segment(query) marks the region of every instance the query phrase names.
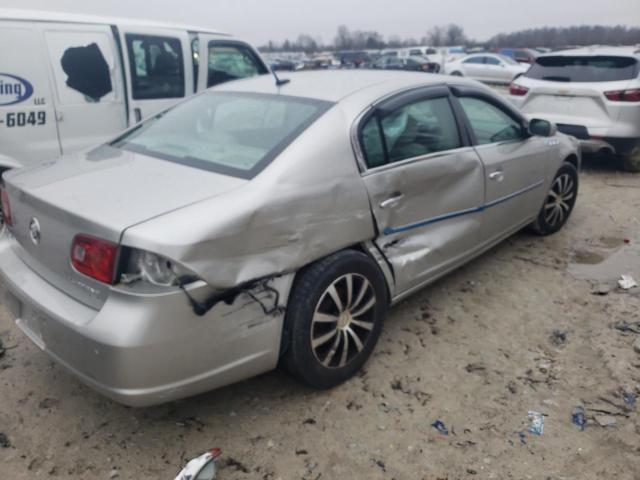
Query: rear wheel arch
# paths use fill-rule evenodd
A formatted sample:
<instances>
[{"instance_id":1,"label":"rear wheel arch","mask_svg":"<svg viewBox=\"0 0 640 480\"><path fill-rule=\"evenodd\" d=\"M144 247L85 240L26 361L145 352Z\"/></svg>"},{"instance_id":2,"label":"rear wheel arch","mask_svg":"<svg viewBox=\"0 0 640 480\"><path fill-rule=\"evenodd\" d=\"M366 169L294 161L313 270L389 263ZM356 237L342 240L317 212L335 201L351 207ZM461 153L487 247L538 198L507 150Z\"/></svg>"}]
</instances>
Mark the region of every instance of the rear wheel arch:
<instances>
[{"instance_id":1,"label":"rear wheel arch","mask_svg":"<svg viewBox=\"0 0 640 480\"><path fill-rule=\"evenodd\" d=\"M283 325L281 348L281 364L295 376L313 386L321 388L327 388L338 384L350 377L362 366L375 346L389 302L387 281L378 263L367 251L365 245L358 245L337 251L305 266L297 272L292 285ZM314 346L309 339L314 337L317 310L328 301L330 289L334 289L331 297L340 296L342 300L335 303L338 307L338 313L343 308L352 313L354 319L360 319L361 314L355 311L367 312L372 315L370 327L366 329L358 345L357 354L345 365L346 353L338 367L331 368L318 357L314 359L315 351L325 342ZM345 324L335 323L335 328L351 329L357 330L363 322L354 320L355 326L350 326L351 316L347 312L344 320ZM337 331L331 355L326 357L324 361L336 360L333 355L338 346L347 345L352 342L339 343L341 333L350 338L346 332ZM336 318L328 323L337 322L337 314L333 311L329 313ZM366 301L366 310L360 310L360 306ZM354 292L362 292L359 296ZM371 298L370 304L366 299Z\"/></svg>"},{"instance_id":2,"label":"rear wheel arch","mask_svg":"<svg viewBox=\"0 0 640 480\"><path fill-rule=\"evenodd\" d=\"M393 285L389 285L390 279L393 281L393 274L386 263L386 259L381 255L378 259L371 253L370 249L375 247L372 241L370 246L368 242L354 244L313 261L300 268L295 274L289 293L287 303L291 300L293 293L300 285L309 270L335 256L352 253L356 253L365 256L373 265L374 263L383 279L386 293L387 306L389 306L391 298L391 294ZM282 338L282 342L280 348L281 357L288 349L290 340L290 329L286 318L283 325Z\"/></svg>"}]
</instances>

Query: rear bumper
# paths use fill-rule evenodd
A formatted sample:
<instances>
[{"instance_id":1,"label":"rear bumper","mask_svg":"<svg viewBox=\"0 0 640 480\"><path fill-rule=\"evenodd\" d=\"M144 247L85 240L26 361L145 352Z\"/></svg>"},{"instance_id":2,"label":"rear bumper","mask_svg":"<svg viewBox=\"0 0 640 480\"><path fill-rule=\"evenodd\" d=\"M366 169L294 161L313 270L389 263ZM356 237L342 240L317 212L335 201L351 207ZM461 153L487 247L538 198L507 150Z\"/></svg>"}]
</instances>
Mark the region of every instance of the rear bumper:
<instances>
[{"instance_id":1,"label":"rear bumper","mask_svg":"<svg viewBox=\"0 0 640 480\"><path fill-rule=\"evenodd\" d=\"M116 401L132 406L147 406L197 394L274 369L278 362L283 315L265 316L260 306L245 295L240 295L233 305L219 304L203 317L195 316L183 292L176 288L160 294L113 288L105 304L99 311L82 304L47 282L23 262L18 254L20 247L5 228L0 235L0 292L3 304L8 307L18 326L37 346L91 387ZM281 301L285 301L293 276L286 276L274 281L274 285L281 293ZM191 287L191 294L197 297L209 291L202 283Z\"/></svg>"}]
</instances>

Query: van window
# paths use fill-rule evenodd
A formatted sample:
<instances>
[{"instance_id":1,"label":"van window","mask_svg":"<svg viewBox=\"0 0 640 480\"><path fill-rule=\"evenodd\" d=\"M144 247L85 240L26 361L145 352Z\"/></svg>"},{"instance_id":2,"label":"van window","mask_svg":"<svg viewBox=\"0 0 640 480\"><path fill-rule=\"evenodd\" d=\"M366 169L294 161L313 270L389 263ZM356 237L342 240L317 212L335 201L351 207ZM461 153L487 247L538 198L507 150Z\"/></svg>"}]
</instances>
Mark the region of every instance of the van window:
<instances>
[{"instance_id":1,"label":"van window","mask_svg":"<svg viewBox=\"0 0 640 480\"><path fill-rule=\"evenodd\" d=\"M230 81L267 73L266 69L254 53L246 45L225 43L213 41L209 43L208 56L208 77L207 86L209 87Z\"/></svg>"},{"instance_id":2,"label":"van window","mask_svg":"<svg viewBox=\"0 0 640 480\"><path fill-rule=\"evenodd\" d=\"M184 63L180 39L175 38L132 34L126 34L126 39L132 82L132 98L137 99L159 99L184 97L185 93L184 70Z\"/></svg>"},{"instance_id":3,"label":"van window","mask_svg":"<svg viewBox=\"0 0 640 480\"><path fill-rule=\"evenodd\" d=\"M629 80L637 77L639 69L637 60L631 57L615 56L573 56L555 55L536 58L535 62L525 76L533 79L561 82L601 82Z\"/></svg>"},{"instance_id":4,"label":"van window","mask_svg":"<svg viewBox=\"0 0 640 480\"><path fill-rule=\"evenodd\" d=\"M114 89L115 80L112 76L114 69L114 57L109 37L103 32L46 31L45 34L53 71L59 102L64 105L76 105L88 103L111 102L117 101Z\"/></svg>"}]
</instances>

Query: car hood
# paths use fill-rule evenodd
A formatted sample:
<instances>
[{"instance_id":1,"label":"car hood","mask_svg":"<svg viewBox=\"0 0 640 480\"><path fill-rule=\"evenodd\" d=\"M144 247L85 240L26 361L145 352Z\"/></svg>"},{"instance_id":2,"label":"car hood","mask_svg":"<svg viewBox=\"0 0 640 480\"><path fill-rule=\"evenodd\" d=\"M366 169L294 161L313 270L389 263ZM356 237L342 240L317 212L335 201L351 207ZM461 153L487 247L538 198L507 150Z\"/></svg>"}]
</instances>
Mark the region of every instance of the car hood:
<instances>
[{"instance_id":1,"label":"car hood","mask_svg":"<svg viewBox=\"0 0 640 480\"><path fill-rule=\"evenodd\" d=\"M12 204L26 201L46 211L53 211L73 217L75 225L85 223L86 231L117 242L126 228L199 201L222 194L245 184L247 180L220 174L108 146L103 146L94 150L38 164L28 168L11 172L5 176L10 190L17 190L17 197Z\"/></svg>"}]
</instances>

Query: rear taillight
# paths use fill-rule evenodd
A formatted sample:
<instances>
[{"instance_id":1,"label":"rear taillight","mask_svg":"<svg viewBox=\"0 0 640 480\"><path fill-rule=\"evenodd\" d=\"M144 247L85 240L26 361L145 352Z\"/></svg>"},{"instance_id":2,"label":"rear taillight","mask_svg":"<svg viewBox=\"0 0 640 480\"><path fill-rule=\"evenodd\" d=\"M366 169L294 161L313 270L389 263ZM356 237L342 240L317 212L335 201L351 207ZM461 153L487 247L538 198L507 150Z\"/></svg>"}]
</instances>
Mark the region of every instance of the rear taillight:
<instances>
[{"instance_id":1,"label":"rear taillight","mask_svg":"<svg viewBox=\"0 0 640 480\"><path fill-rule=\"evenodd\" d=\"M2 206L2 212L4 221L7 225L12 226L13 224L13 219L11 213L9 198L6 189L0 187L0 202Z\"/></svg>"},{"instance_id":2,"label":"rear taillight","mask_svg":"<svg viewBox=\"0 0 640 480\"><path fill-rule=\"evenodd\" d=\"M516 96L523 96L527 94L529 90L529 89L523 86L513 83L509 86L509 91L511 95Z\"/></svg>"},{"instance_id":3,"label":"rear taillight","mask_svg":"<svg viewBox=\"0 0 640 480\"><path fill-rule=\"evenodd\" d=\"M114 281L118 249L118 245L112 242L86 235L76 235L73 240L71 251L71 262L73 266L77 271L97 280L111 285Z\"/></svg>"},{"instance_id":4,"label":"rear taillight","mask_svg":"<svg viewBox=\"0 0 640 480\"><path fill-rule=\"evenodd\" d=\"M631 89L627 90L610 91L603 93L608 100L618 102L640 102L640 89Z\"/></svg>"}]
</instances>

